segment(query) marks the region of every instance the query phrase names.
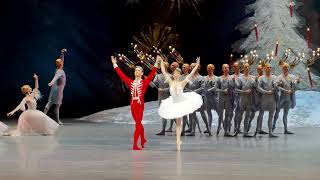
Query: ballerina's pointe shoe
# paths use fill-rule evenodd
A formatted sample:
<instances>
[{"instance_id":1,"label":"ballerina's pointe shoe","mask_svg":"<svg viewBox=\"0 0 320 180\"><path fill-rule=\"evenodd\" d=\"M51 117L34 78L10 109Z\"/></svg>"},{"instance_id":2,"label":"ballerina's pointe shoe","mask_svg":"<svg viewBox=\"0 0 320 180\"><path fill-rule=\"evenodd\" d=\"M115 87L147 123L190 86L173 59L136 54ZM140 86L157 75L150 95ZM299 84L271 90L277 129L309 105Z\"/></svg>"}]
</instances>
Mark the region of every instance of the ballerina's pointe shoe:
<instances>
[{"instance_id":1,"label":"ballerina's pointe shoe","mask_svg":"<svg viewBox=\"0 0 320 180\"><path fill-rule=\"evenodd\" d=\"M182 141L178 142L176 142L177 150L178 151L182 150L181 149L181 147Z\"/></svg>"}]
</instances>

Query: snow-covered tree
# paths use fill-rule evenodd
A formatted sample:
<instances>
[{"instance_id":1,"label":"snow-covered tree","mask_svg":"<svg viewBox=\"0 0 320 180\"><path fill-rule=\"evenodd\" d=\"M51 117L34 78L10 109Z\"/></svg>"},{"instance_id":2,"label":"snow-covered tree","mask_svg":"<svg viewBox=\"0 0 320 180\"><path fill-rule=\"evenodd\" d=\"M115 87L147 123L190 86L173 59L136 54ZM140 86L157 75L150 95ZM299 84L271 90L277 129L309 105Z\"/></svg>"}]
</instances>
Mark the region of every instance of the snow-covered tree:
<instances>
[{"instance_id":1,"label":"snow-covered tree","mask_svg":"<svg viewBox=\"0 0 320 180\"><path fill-rule=\"evenodd\" d=\"M249 54L251 50L256 50L260 60L261 59L266 59L267 55L271 56L271 53L276 51L276 42L279 42L277 55L270 62L273 67L273 73L277 75L281 73L281 67L279 66L279 62L286 52L286 49L292 49L287 62L292 63L297 57L300 61L300 57L304 61L312 56L312 49L308 49L306 37L304 37L307 33L302 34L297 30L304 27L305 23L303 18L297 12L298 7L304 5L300 2L296 1L292 1L293 15L294 16L290 17L290 0L256 0L256 2L246 7L246 14L253 13L253 16L245 19L235 27L244 34L248 34L248 37L235 42L232 46L233 51ZM301 76L302 80L300 87L305 90L310 89L309 80L307 70L307 66L301 62L291 69L290 73ZM255 75L255 66L259 63L259 59L252 64L251 72ZM320 83L313 83L313 90L320 90ZM319 77L311 73L312 81L319 82ZM258 37L258 42L256 39L255 25L257 25Z\"/></svg>"}]
</instances>

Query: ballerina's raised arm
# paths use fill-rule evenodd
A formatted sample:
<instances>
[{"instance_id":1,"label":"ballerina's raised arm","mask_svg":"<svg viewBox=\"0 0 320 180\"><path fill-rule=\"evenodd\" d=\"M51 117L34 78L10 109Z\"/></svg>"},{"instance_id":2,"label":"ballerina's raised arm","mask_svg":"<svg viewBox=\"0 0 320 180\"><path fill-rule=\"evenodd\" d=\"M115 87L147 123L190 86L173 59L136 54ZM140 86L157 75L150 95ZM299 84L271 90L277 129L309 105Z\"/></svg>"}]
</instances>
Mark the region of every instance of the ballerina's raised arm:
<instances>
[{"instance_id":1,"label":"ballerina's raised arm","mask_svg":"<svg viewBox=\"0 0 320 180\"><path fill-rule=\"evenodd\" d=\"M161 66L161 71L165 78L165 81L169 83L169 85L172 81L170 77L166 71L164 64L163 59L159 54L157 57L157 61L160 61L161 63L160 62Z\"/></svg>"}]
</instances>

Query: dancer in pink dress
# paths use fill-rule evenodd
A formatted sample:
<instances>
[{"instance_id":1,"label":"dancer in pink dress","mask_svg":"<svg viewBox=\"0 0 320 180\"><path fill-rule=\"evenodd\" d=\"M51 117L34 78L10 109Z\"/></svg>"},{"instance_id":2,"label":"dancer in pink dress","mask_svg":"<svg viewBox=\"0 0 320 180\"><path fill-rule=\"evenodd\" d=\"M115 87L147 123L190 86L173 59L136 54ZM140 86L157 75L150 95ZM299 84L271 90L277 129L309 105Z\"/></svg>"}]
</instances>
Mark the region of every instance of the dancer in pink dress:
<instances>
[{"instance_id":1,"label":"dancer in pink dress","mask_svg":"<svg viewBox=\"0 0 320 180\"><path fill-rule=\"evenodd\" d=\"M19 116L18 122L17 129L9 132L8 135L16 136L25 135L34 135L38 134L43 135L53 135L59 126L59 124L57 123L45 114L42 112L36 109L37 105L37 100L41 98L41 95L38 89L39 88L38 81L38 77L35 73L33 77L35 81L35 87L32 91L32 89L29 85L25 85L21 87L21 91L25 96L22 100L20 104L13 110L11 112L7 113L7 116L12 116L16 111L20 110L24 112ZM27 111L26 108L26 104L27 106Z\"/></svg>"}]
</instances>

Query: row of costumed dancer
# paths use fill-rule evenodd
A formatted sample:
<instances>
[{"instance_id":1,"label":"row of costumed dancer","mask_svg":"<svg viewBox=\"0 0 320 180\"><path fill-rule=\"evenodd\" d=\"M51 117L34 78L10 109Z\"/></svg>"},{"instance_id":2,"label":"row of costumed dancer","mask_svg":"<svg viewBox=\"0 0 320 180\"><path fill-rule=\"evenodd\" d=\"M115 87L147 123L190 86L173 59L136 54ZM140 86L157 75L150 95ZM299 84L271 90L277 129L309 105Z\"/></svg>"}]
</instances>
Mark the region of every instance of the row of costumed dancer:
<instances>
[{"instance_id":1,"label":"row of costumed dancer","mask_svg":"<svg viewBox=\"0 0 320 180\"><path fill-rule=\"evenodd\" d=\"M169 63L163 60L162 56L158 55L154 66L150 74L143 79L143 67L137 66L134 70L135 79L133 80L127 77L119 68L115 57L111 57L114 68L117 73L130 89L131 93L131 112L136 124L136 129L134 135L133 150L141 150L137 143L140 136L141 147L144 148L146 140L142 123L144 104L143 98L147 88L149 85L158 89L158 98L160 106L158 112L162 120L162 130L156 135L165 135L166 132L172 132L172 124L176 123L177 150L181 150L181 142L180 137L185 135L190 136L195 136L196 127L198 126L200 131L199 122L195 113L199 111L206 127L206 132L211 137L212 115L212 110L216 111L218 118L217 136L223 127L225 137L232 137L236 136L240 133L245 137L253 137L259 134L268 134L272 138L277 136L273 134L279 114L280 110L283 109L283 114L284 134L293 134L287 127L289 109L295 108L295 92L301 79L289 73L289 64L285 63L282 66L282 74L278 76L271 74L271 64L257 65L257 75L250 75L250 65L247 63L242 66L243 72L240 74L240 66L238 62L233 64L234 74L229 76L229 64L223 64L222 69L223 75L219 77L214 75L215 66L211 63L207 67L208 76L202 76L199 74L200 66L200 58L197 58L196 62L191 64L183 64L181 70L178 63L174 61L169 67ZM263 117L265 111L268 111L268 132L262 131ZM251 123L258 113L256 129L254 135L249 135ZM155 74L160 63L161 65L161 74ZM232 119L235 133L231 134ZM170 121L170 128L166 131L167 121ZM244 129L242 133L241 126L242 121ZM190 128L185 130L187 124ZM170 67L171 74L167 71Z\"/></svg>"},{"instance_id":2,"label":"row of costumed dancer","mask_svg":"<svg viewBox=\"0 0 320 180\"><path fill-rule=\"evenodd\" d=\"M295 107L295 98L294 94L300 79L288 73L289 65L284 62L283 69L283 73L277 77L271 74L271 67L269 63L264 66L265 74L261 65L257 66L258 76L253 76L249 74L249 64L245 64L243 69L244 73L240 74L240 67L238 63L233 63L234 75L229 75L229 65L225 63L222 67L223 75L219 77L214 75L214 65L210 64L207 66L208 76L204 77L199 74L200 66L200 58L189 66L188 64L183 64L182 71L179 67L179 63L175 62L170 65L171 75L167 72L169 65L161 56L157 56L155 65L152 69L150 74L144 78L143 67L137 66L134 71L135 79L133 80L127 77L120 69L117 64L117 59L112 56L111 60L115 70L119 76L130 89L131 93L131 98L130 103L132 116L135 121L136 128L134 133L133 150L142 150L138 145L139 138L142 149L147 141L145 137L142 121L144 109L144 95L149 85L158 88L160 105L159 110L159 114L162 118L162 131L156 135L164 135L167 122L169 119L172 126L174 122L176 123L177 150L180 150L181 141L180 136L188 132L187 136L195 136L196 126L198 125L200 132L199 122L195 113L199 111L205 124L207 129L205 132L211 135L212 117L212 110L216 111L219 117L217 132L217 136L223 126L225 136L237 136L240 131L240 126L245 112L243 136L249 137L249 130L251 126L251 122L258 111L259 114L257 120L257 126L255 134L269 134L269 137L276 137L273 133L279 114L280 109L284 109L283 121L285 134L292 134L287 128L287 118L289 109ZM28 85L21 86L21 91L25 96L19 105L6 115L11 116L19 110L23 111L18 120L17 130L9 130L7 125L0 123L0 133L6 135L14 135L12 136L39 134L44 135L52 135L62 123L59 118L59 109L62 103L63 95L63 91L66 84L66 76L63 69L64 65L64 54L66 50L62 48L60 58L56 60L57 69L54 77L50 83L51 89L48 102L43 112L37 110L37 102L41 97L38 82L38 76L34 74L35 84L34 90ZM269 133L262 131L263 115L265 111L269 112L268 123ZM57 122L46 115L53 104L55 106L54 110ZM230 135L231 123L234 118L234 134ZM156 75L157 69L161 67L161 73ZM189 129L185 130L188 124ZM172 132L172 127L168 129Z\"/></svg>"},{"instance_id":3,"label":"row of costumed dancer","mask_svg":"<svg viewBox=\"0 0 320 180\"><path fill-rule=\"evenodd\" d=\"M24 85L21 87L21 91L24 97L20 103L17 107L7 114L7 116L11 116L20 110L23 111L19 117L17 127L15 130L10 130L8 126L0 121L0 135L16 136L27 135L52 135L55 133L59 126L63 124L60 120L59 115L59 110L62 103L63 98L63 94L64 88L66 84L66 75L63 69L64 65L64 54L67 50L62 48L60 58L57 59L55 63L57 68L54 76L52 80L47 84L51 88L49 97L48 102L45 107L44 112L37 110L37 100L41 99L42 96L39 90L38 76L35 73L33 76L35 83L33 90L29 85ZM54 111L56 118L57 122L52 119L46 115L50 109L54 104Z\"/></svg>"}]
</instances>

